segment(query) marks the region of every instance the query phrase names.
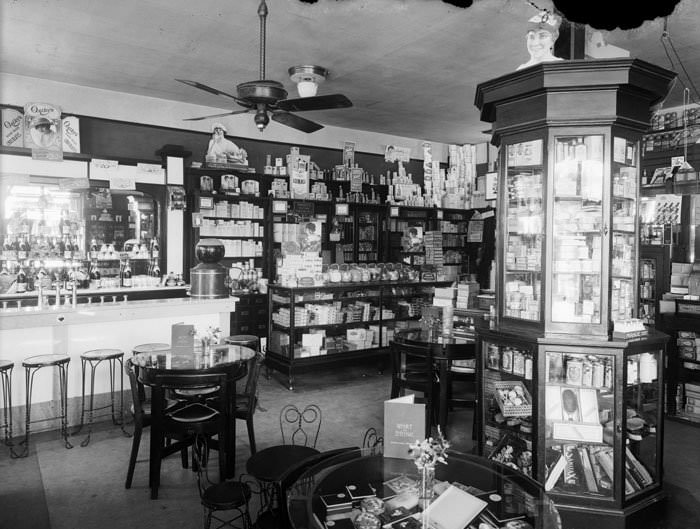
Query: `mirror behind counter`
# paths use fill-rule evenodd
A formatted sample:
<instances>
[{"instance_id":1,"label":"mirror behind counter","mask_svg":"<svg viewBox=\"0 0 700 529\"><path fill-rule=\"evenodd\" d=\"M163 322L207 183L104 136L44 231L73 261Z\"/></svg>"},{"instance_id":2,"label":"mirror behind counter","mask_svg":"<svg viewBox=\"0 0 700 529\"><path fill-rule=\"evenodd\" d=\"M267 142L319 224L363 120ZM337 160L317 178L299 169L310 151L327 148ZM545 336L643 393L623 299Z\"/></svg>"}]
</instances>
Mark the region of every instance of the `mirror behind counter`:
<instances>
[{"instance_id":1,"label":"mirror behind counter","mask_svg":"<svg viewBox=\"0 0 700 529\"><path fill-rule=\"evenodd\" d=\"M107 296L121 288L152 289L164 285L184 287L182 278L162 276L161 269L164 265L160 244L161 215L163 210L162 197L141 190L117 191L95 185L87 189L64 189L56 179L30 177L28 181L15 184L3 184L3 199L0 203L0 235L2 239L0 258L0 300L37 303L39 289L44 295L48 292L70 293L75 284L81 298L88 299L93 292L99 298L100 290Z\"/></svg>"}]
</instances>

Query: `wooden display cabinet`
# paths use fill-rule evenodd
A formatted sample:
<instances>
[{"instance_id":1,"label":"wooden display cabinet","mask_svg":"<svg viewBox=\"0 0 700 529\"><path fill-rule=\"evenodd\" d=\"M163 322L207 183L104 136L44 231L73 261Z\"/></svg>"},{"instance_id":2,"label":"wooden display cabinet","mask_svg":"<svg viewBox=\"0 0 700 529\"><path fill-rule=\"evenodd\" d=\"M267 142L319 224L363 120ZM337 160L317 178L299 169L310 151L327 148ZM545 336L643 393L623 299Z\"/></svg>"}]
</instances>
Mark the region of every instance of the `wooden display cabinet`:
<instances>
[{"instance_id":1,"label":"wooden display cabinet","mask_svg":"<svg viewBox=\"0 0 700 529\"><path fill-rule=\"evenodd\" d=\"M493 123L492 143L500 147L497 267L497 316L489 330L477 330L481 364L480 401L485 423L479 439L482 453L515 456L514 465L541 482L554 498L566 527L631 527L663 498L661 478L663 390L666 335L652 331L642 338L610 339L625 320L636 317L638 309L638 203L640 176L640 139L648 126L651 106L666 96L676 74L637 59L568 60L539 64L478 85L475 102L484 121ZM527 401L531 415L520 417L507 414ZM523 376L523 361L533 357L532 381ZM497 411L488 403L501 400ZM512 449L500 450L508 442Z\"/></svg>"}]
</instances>

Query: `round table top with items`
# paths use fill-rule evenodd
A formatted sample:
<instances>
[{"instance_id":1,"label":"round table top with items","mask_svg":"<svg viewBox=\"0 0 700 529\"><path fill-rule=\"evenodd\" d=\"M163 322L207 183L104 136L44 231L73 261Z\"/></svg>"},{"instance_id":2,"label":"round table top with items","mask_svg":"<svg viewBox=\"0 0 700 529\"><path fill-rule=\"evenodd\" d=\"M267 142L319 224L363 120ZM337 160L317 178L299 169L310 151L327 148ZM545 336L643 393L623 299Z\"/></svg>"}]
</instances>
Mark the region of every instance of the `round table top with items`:
<instances>
[{"instance_id":1,"label":"round table top with items","mask_svg":"<svg viewBox=\"0 0 700 529\"><path fill-rule=\"evenodd\" d=\"M152 379L158 374L165 374L169 372L181 374L193 373L224 372L238 371L232 374L238 378L246 375L245 368L246 362L254 357L256 353L252 348L238 345L220 344L214 345L207 351L199 347L191 349L169 349L135 354L132 358L133 365L143 368L140 372L139 377L142 382L146 384L152 383Z\"/></svg>"},{"instance_id":2,"label":"round table top with items","mask_svg":"<svg viewBox=\"0 0 700 529\"><path fill-rule=\"evenodd\" d=\"M440 463L436 465L431 487L423 487L422 473L413 460L386 457L370 449L358 449L338 455L307 470L287 492L287 507L292 526L298 529L377 529L381 527L395 529L419 529L423 528L454 529L562 529L558 510L540 484L511 468L478 456L448 451L446 464Z\"/></svg>"}]
</instances>

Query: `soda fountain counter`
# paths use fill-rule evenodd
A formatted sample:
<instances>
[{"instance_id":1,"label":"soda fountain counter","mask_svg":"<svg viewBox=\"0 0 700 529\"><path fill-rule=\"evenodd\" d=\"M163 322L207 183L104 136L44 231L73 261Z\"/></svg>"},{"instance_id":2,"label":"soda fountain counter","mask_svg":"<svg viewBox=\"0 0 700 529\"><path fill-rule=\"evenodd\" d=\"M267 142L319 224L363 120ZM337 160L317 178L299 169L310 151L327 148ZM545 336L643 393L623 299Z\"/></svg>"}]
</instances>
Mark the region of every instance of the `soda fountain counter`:
<instances>
[{"instance_id":1,"label":"soda fountain counter","mask_svg":"<svg viewBox=\"0 0 700 529\"><path fill-rule=\"evenodd\" d=\"M236 308L237 297L207 300L183 298L125 301L121 297L114 303L109 295L109 301L57 306L52 305L39 311L37 307L9 308L0 310L0 357L15 362L15 373L12 391L14 435L22 434L25 394L22 360L30 356L42 354L68 354L71 359L68 370L69 424L75 424L80 415L81 373L80 355L86 351L99 348L114 348L123 350L126 358L130 357L132 348L138 344L154 342L171 343L171 325L182 322L194 325L196 330L204 331L210 326L219 328L223 336L229 335L230 315ZM49 416L51 402L58 399L58 379L52 375L39 373L40 383L34 385L32 414L38 419ZM100 397L109 398L109 369L96 369L95 380L96 407L100 402ZM120 385L117 377L117 391Z\"/></svg>"}]
</instances>

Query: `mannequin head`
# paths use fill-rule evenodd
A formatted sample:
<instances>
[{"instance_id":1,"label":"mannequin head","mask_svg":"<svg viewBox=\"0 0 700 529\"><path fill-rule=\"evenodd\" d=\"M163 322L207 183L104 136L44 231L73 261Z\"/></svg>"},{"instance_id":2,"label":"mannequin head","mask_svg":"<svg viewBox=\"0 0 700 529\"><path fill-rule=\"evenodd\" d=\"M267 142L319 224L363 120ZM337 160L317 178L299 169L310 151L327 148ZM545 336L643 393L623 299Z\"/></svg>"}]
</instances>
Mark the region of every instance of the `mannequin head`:
<instances>
[{"instance_id":1,"label":"mannequin head","mask_svg":"<svg viewBox=\"0 0 700 529\"><path fill-rule=\"evenodd\" d=\"M526 44L530 58L528 62L520 66L518 69L543 62L561 60L553 55L554 48L554 44L559 35L559 27L561 23L561 18L553 14L546 11L542 11L528 20L526 35Z\"/></svg>"}]
</instances>

